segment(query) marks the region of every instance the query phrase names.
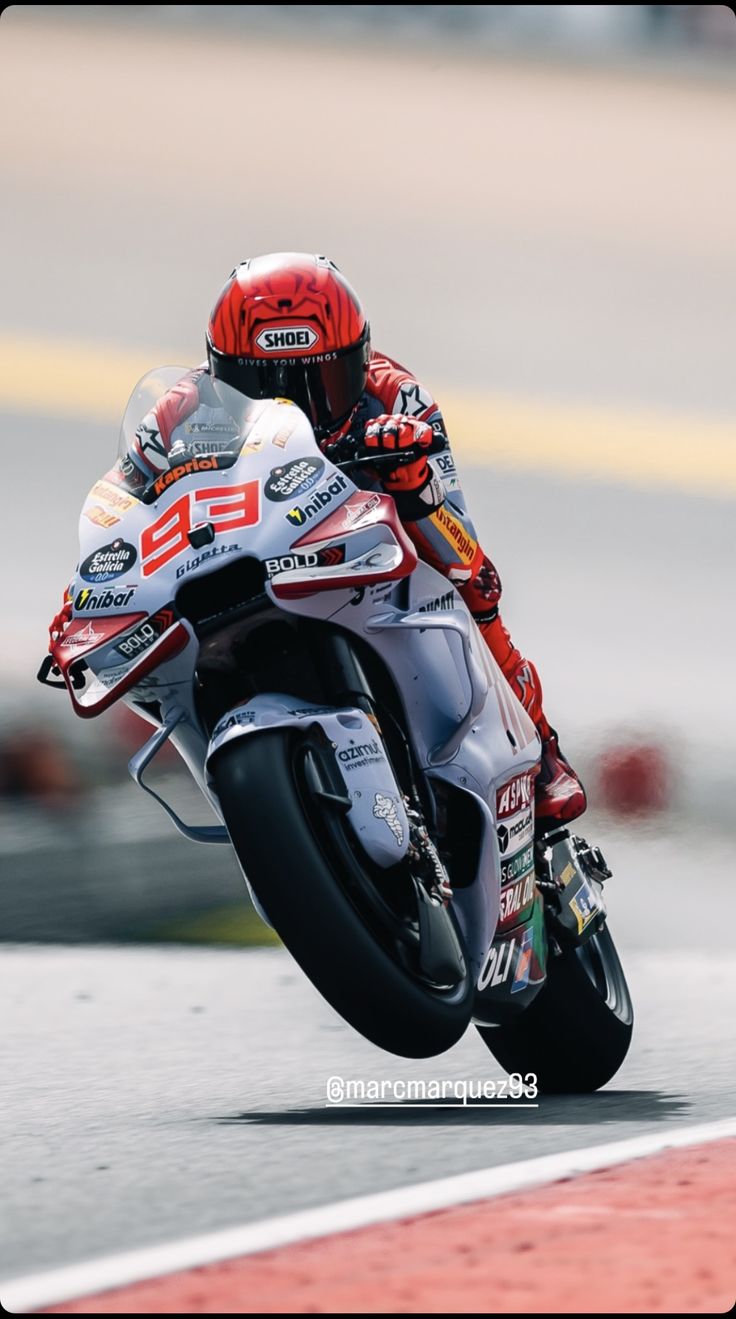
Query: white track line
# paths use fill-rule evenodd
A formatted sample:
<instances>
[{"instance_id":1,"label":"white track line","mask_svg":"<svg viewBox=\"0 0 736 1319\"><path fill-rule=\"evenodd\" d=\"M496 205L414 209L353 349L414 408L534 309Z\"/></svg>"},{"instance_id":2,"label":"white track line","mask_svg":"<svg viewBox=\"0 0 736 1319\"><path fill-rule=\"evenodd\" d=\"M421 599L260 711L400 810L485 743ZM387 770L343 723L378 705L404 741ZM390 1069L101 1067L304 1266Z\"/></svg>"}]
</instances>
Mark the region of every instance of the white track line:
<instances>
[{"instance_id":1,"label":"white track line","mask_svg":"<svg viewBox=\"0 0 736 1319\"><path fill-rule=\"evenodd\" d=\"M550 1155L345 1200L299 1212L162 1245L104 1257L44 1273L0 1282L0 1301L10 1313L24 1313L164 1275L299 1242L510 1193L677 1148L736 1136L736 1117Z\"/></svg>"}]
</instances>

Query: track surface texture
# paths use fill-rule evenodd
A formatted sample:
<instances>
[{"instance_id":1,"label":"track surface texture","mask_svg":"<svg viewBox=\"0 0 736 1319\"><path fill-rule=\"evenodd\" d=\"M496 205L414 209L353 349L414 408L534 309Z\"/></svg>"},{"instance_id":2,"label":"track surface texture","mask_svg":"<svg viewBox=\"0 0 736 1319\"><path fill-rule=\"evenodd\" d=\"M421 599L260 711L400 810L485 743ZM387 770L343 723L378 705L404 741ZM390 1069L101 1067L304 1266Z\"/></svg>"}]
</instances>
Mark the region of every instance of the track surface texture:
<instances>
[{"instance_id":1,"label":"track surface texture","mask_svg":"<svg viewBox=\"0 0 736 1319\"><path fill-rule=\"evenodd\" d=\"M8 1009L2 1063L5 1122L14 1135L4 1155L3 1231L0 1276L8 1277L366 1193L492 1165L731 1115L736 978L729 958L698 946L670 954L632 953L624 959L639 1016L631 1051L618 1076L597 1096L541 1099L539 1109L378 1109L326 1107L328 1078L490 1078L503 1076L472 1028L456 1048L437 1059L416 1064L395 1059L362 1041L327 1007L283 951L9 949L3 955L3 997Z\"/></svg>"}]
</instances>

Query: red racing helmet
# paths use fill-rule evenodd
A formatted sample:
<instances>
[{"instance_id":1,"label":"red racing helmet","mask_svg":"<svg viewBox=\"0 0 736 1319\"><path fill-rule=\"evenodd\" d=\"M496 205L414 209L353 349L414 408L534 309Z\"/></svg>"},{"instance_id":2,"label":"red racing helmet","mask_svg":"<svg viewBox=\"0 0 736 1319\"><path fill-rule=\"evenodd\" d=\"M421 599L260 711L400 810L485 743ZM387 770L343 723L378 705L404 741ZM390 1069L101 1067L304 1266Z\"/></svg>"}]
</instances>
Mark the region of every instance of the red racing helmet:
<instances>
[{"instance_id":1,"label":"red racing helmet","mask_svg":"<svg viewBox=\"0 0 736 1319\"><path fill-rule=\"evenodd\" d=\"M207 347L211 375L252 398L289 398L309 416L319 440L337 431L347 420L364 391L370 351L370 327L357 295L332 261L322 256L297 253L275 253L246 260L233 271L215 303L207 329Z\"/></svg>"}]
</instances>

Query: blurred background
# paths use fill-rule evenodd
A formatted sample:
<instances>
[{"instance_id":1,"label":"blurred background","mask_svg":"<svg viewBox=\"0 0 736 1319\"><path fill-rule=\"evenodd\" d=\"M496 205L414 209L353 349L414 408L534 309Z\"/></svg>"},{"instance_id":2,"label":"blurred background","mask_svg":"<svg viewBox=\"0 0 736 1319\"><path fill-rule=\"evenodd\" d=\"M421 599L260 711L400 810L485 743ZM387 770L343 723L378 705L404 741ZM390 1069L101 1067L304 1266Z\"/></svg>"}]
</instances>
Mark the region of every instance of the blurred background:
<instances>
[{"instance_id":1,"label":"blurred background","mask_svg":"<svg viewBox=\"0 0 736 1319\"><path fill-rule=\"evenodd\" d=\"M6 8L0 20L2 299L0 310L0 400L3 434L2 562L5 568L0 686L0 938L15 940L173 939L258 942L269 935L249 911L236 865L226 850L188 845L126 776L126 760L147 735L147 726L121 708L86 724L72 716L66 697L35 683L51 620L76 561L76 525L85 492L114 459L120 418L137 378L156 363L202 361L209 308L233 266L248 255L284 248L328 253L344 271L368 307L375 345L412 368L442 404L477 527L504 580L503 619L543 676L548 714L588 787L591 807L581 829L601 844L615 872L609 899L620 946L670 947L690 938L693 882L719 915L732 909L734 703L728 678L735 635L733 604L736 390L732 351L736 335L736 18L719 5L18 6ZM207 812L173 757L162 757L157 777L193 820ZM711 938L727 939L725 917Z\"/></svg>"}]
</instances>

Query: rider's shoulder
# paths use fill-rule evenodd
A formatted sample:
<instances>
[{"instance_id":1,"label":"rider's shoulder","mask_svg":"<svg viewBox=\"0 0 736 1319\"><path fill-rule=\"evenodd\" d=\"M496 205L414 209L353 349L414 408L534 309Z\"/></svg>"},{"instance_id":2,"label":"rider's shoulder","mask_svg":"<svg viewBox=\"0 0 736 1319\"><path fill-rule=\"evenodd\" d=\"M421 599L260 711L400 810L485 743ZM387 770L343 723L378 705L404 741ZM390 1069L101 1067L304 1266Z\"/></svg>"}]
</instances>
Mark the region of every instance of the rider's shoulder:
<instances>
[{"instance_id":1,"label":"rider's shoulder","mask_svg":"<svg viewBox=\"0 0 736 1319\"><path fill-rule=\"evenodd\" d=\"M380 401L385 412L426 419L438 411L437 405L432 395L406 367L384 354L374 350L370 355L366 391Z\"/></svg>"}]
</instances>

